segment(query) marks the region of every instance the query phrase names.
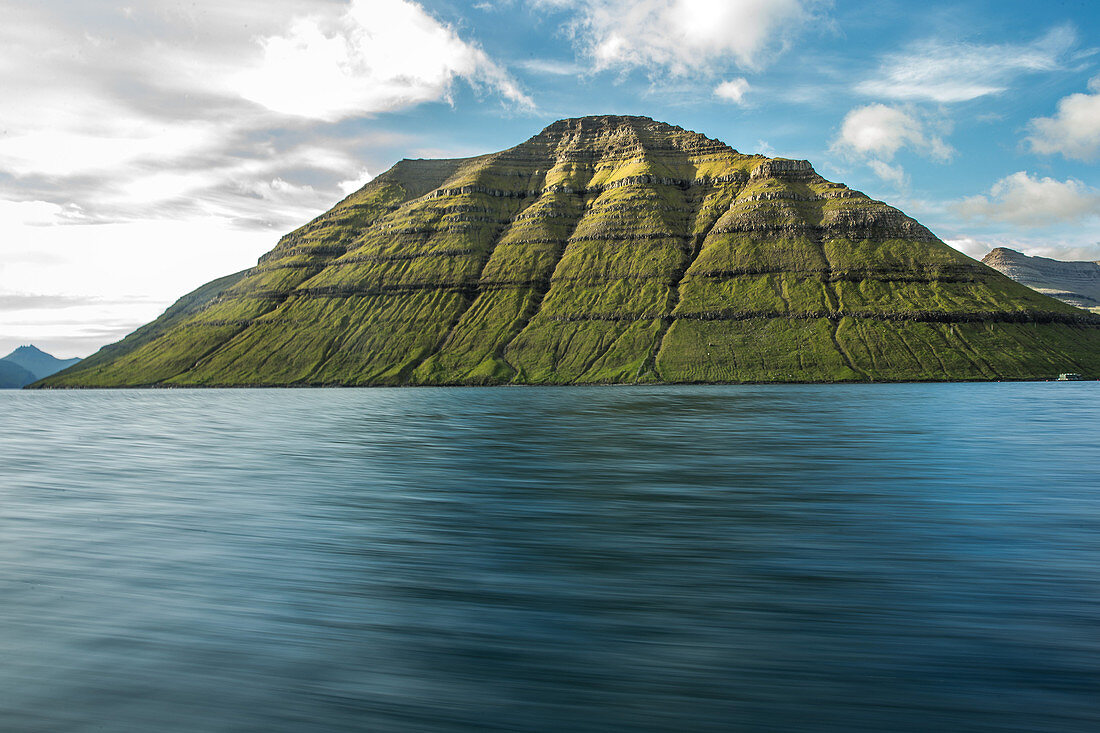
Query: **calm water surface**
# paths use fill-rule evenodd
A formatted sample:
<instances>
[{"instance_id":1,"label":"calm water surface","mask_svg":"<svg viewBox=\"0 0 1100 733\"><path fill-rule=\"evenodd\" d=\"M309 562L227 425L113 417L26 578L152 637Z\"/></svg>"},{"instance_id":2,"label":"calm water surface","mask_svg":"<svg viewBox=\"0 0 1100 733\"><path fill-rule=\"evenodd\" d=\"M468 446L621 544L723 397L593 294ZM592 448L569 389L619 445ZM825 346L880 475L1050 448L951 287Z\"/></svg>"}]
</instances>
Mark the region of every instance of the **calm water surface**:
<instances>
[{"instance_id":1,"label":"calm water surface","mask_svg":"<svg viewBox=\"0 0 1100 733\"><path fill-rule=\"evenodd\" d=\"M0 392L0 731L8 732L559 731L1100 731L1100 384L853 385L849 386L24 392Z\"/></svg>"}]
</instances>

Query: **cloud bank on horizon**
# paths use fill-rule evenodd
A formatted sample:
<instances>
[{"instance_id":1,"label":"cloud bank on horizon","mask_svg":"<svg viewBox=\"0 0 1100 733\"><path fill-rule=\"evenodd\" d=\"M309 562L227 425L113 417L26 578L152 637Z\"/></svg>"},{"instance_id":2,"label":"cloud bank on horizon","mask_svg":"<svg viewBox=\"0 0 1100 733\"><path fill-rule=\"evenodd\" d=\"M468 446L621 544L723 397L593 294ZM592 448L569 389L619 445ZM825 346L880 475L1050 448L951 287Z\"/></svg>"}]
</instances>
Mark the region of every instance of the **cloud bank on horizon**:
<instances>
[{"instance_id":1,"label":"cloud bank on horizon","mask_svg":"<svg viewBox=\"0 0 1100 733\"><path fill-rule=\"evenodd\" d=\"M61 356L86 355L154 317L177 297L212 278L249 266L285 232L326 209L402 157L454 157L493 151L521 141L560 117L613 112L649 116L715 136L743 151L810 159L822 173L898 206L974 257L998 245L1061 258L1100 259L1100 54L1100 9L1001 2L875 3L876 12L826 0L489 0L472 5L445 0L199 0L186 4L159 0L135 4L0 1L0 83L7 92L0 119L0 352L31 341Z\"/></svg>"}]
</instances>

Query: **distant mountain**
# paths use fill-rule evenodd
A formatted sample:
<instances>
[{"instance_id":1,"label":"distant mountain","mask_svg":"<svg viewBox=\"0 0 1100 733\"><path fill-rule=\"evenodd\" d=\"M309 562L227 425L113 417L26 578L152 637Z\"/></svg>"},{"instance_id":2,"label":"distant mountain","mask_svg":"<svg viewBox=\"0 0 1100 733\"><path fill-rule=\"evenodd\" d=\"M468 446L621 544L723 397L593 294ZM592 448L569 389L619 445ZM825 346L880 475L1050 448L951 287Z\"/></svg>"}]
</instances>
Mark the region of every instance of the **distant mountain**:
<instances>
[{"instance_id":1,"label":"distant mountain","mask_svg":"<svg viewBox=\"0 0 1100 733\"><path fill-rule=\"evenodd\" d=\"M250 272L246 270L219 278L203 285L181 297L161 314L156 320L140 327L120 341L106 346L83 360L72 371L79 371L84 375L97 372L117 359L148 346L171 330L185 323L201 311L213 304ZM54 379L61 380L68 376L68 372L57 375Z\"/></svg>"},{"instance_id":2,"label":"distant mountain","mask_svg":"<svg viewBox=\"0 0 1100 733\"><path fill-rule=\"evenodd\" d=\"M1049 378L1065 371L1100 378L1100 317L1041 294L954 250L901 211L818 175L809 162L743 154L716 140L644 117L600 116L558 121L515 148L461 160L403 160L308 224L287 235L250 270L199 288L155 321L36 387L535 384L695 382L806 382Z\"/></svg>"},{"instance_id":3,"label":"distant mountain","mask_svg":"<svg viewBox=\"0 0 1100 733\"><path fill-rule=\"evenodd\" d=\"M0 359L0 389L19 389L32 382L36 381L36 377L30 372L16 363L8 361L4 359Z\"/></svg>"},{"instance_id":4,"label":"distant mountain","mask_svg":"<svg viewBox=\"0 0 1100 733\"><path fill-rule=\"evenodd\" d=\"M15 365L30 373L33 378L26 383L50 376L81 361L81 358L59 359L43 351L32 345L26 345L19 347L3 358L0 361Z\"/></svg>"},{"instance_id":5,"label":"distant mountain","mask_svg":"<svg viewBox=\"0 0 1100 733\"><path fill-rule=\"evenodd\" d=\"M996 248L983 258L983 263L999 271L1024 285L1078 307L1100 312L1100 261L1063 261L1042 257L1028 256L1009 248Z\"/></svg>"}]
</instances>

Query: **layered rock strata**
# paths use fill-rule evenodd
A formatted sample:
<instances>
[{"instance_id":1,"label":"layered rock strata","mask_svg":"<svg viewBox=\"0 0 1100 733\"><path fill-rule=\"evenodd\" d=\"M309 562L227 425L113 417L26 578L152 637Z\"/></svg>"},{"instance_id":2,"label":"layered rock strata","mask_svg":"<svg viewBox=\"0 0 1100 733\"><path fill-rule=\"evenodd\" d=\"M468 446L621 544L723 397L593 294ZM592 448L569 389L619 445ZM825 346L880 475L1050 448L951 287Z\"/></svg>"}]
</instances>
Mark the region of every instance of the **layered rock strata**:
<instances>
[{"instance_id":1,"label":"layered rock strata","mask_svg":"<svg viewBox=\"0 0 1100 733\"><path fill-rule=\"evenodd\" d=\"M1009 248L996 248L983 258L982 262L1030 288L1078 307L1100 312L1100 261L1063 261L1042 257L1031 257Z\"/></svg>"},{"instance_id":2,"label":"layered rock strata","mask_svg":"<svg viewBox=\"0 0 1100 733\"><path fill-rule=\"evenodd\" d=\"M43 386L411 385L449 384L919 380L1035 378L1071 371L1100 376L1100 320L1070 305L1048 298L955 251L899 210L819 176L808 162L741 154L716 139L641 117L600 116L558 121L516 148L464 160L403 160L323 215L286 236L252 269L162 322L153 322L130 347L124 342L45 382Z\"/></svg>"}]
</instances>

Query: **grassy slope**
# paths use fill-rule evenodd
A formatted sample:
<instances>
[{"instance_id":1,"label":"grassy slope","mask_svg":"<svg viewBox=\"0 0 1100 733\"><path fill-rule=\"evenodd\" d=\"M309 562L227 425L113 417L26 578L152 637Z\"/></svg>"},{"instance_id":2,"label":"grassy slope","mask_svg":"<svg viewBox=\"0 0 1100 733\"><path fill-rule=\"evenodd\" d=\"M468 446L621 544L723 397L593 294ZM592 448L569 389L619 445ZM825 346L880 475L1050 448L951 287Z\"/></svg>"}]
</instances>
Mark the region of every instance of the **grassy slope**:
<instances>
[{"instance_id":1,"label":"grassy slope","mask_svg":"<svg viewBox=\"0 0 1100 733\"><path fill-rule=\"evenodd\" d=\"M210 283L182 298L160 318L76 365L35 384L40 387L78 387L145 386L166 383L169 379L194 367L196 363L243 331L262 324L261 319L279 308L300 284L321 270L334 253L341 252L362 230L409 199L431 191L452 173L458 161L403 161L308 224L283 237L255 268Z\"/></svg>"},{"instance_id":2,"label":"grassy slope","mask_svg":"<svg viewBox=\"0 0 1100 733\"><path fill-rule=\"evenodd\" d=\"M404 161L318 219L287 236L260 264L208 302L137 342L46 380L44 386L168 385L419 384L802 381L1035 378L1070 370L1100 377L1100 319L1036 293L951 249L902 213L818 176L805 166L739 154L716 141L638 117L560 121L526 143L498 154L454 161Z\"/></svg>"},{"instance_id":3,"label":"grassy slope","mask_svg":"<svg viewBox=\"0 0 1100 733\"><path fill-rule=\"evenodd\" d=\"M67 383L86 380L89 386L94 386L100 374L111 370L111 364L138 349L152 343L201 310L244 277L248 271L241 271L212 281L181 297L155 320L139 328L120 341L102 348L94 354L70 367L42 380L40 384Z\"/></svg>"}]
</instances>

